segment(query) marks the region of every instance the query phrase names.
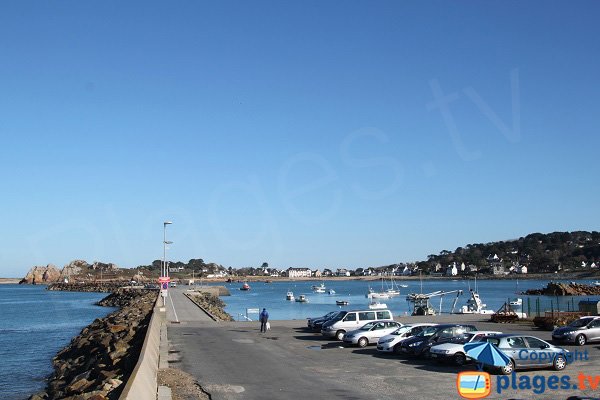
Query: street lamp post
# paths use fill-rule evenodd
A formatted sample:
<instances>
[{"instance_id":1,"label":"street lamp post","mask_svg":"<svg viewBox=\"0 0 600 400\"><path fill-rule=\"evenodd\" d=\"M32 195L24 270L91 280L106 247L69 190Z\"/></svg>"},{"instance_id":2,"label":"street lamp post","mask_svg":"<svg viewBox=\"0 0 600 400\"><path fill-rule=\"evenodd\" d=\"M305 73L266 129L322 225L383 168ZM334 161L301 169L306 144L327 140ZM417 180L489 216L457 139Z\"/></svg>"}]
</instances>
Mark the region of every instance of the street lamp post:
<instances>
[{"instance_id":1,"label":"street lamp post","mask_svg":"<svg viewBox=\"0 0 600 400\"><path fill-rule=\"evenodd\" d=\"M166 238L166 229L167 225L169 225L173 223L169 221L165 221L163 224L163 255L162 272L161 276L165 277L169 277L168 272L166 258L166 249L167 245L172 243L171 241L167 241ZM163 293L164 304L166 302L167 290L166 292L166 289ZM167 282L167 286L168 288L168 284Z\"/></svg>"}]
</instances>

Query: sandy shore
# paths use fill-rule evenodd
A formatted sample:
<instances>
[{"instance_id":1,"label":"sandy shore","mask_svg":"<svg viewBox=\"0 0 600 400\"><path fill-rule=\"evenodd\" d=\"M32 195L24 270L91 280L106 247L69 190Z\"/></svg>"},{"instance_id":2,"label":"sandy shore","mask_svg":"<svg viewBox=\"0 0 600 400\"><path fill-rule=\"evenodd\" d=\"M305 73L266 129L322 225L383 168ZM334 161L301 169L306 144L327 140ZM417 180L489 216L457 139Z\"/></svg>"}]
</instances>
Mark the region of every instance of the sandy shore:
<instances>
[{"instance_id":1,"label":"sandy shore","mask_svg":"<svg viewBox=\"0 0 600 400\"><path fill-rule=\"evenodd\" d=\"M21 279L17 278L0 278L0 284L17 284L19 283Z\"/></svg>"}]
</instances>

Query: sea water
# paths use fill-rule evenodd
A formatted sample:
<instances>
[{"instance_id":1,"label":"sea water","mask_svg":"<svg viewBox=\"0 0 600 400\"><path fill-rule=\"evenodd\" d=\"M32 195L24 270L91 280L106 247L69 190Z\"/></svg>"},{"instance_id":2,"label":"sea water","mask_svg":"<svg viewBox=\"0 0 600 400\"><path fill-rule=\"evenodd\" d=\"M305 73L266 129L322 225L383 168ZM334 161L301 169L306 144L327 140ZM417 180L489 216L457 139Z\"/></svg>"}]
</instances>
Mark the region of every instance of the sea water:
<instances>
[{"instance_id":1,"label":"sea water","mask_svg":"<svg viewBox=\"0 0 600 400\"><path fill-rule=\"evenodd\" d=\"M370 300L365 297L370 286L375 292L390 287L390 280L385 281L343 280L293 281L267 283L263 282L249 282L251 290L241 291L242 282L224 283L232 295L220 297L226 304L225 311L238 320L243 320L247 317L255 321L259 317L251 310L267 308L271 320L292 320L323 315L333 310L367 309ZM449 313L456 299L455 313L470 299L469 289L477 290L483 303L487 304L487 309L495 311L511 298L523 298L523 312L533 314L538 310L542 313L558 307L563 311L577 309L579 300L600 300L599 296L554 297L550 296L526 296L519 293L529 289L540 289L546 286L549 280L508 280L478 279L476 283L473 279L450 279L412 280L396 280L396 284L406 284L408 288L400 288L400 295L389 299L380 299L380 303L385 303L395 316L410 315L413 310L413 304L406 301L406 295L410 293L429 293L437 291L446 291L463 290L462 296L455 293L448 294L442 297L432 297L430 303L438 313L441 305L442 313ZM308 298L308 304L285 300L287 291L293 292L296 298L302 293ZM324 284L328 290L333 289L335 294L313 292L310 286ZM350 305L344 306L335 305L338 300L348 301ZM579 283L590 284L590 281L575 281ZM252 311L247 316L247 310Z\"/></svg>"},{"instance_id":2,"label":"sea water","mask_svg":"<svg viewBox=\"0 0 600 400\"><path fill-rule=\"evenodd\" d=\"M45 285L0 285L0 398L4 400L26 399L30 395L44 389L46 385L45 379L53 372L52 359L58 351L69 344L70 340L95 319L106 315L115 309L97 306L93 304L105 297L107 293L88 293L47 291Z\"/></svg>"}]
</instances>

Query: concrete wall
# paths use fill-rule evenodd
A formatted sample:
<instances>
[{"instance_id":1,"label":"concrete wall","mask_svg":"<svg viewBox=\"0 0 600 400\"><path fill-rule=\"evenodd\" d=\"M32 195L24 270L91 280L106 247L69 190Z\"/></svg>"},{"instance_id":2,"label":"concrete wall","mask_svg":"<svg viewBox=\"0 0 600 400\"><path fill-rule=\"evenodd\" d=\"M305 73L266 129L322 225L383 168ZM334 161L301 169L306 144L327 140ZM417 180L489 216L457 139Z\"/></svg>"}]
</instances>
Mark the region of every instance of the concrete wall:
<instances>
[{"instance_id":1,"label":"concrete wall","mask_svg":"<svg viewBox=\"0 0 600 400\"><path fill-rule=\"evenodd\" d=\"M156 400L158 391L157 376L159 365L161 326L165 324L166 313L160 310L159 304L162 304L162 299L159 294L157 299L140 354L138 361L119 399L120 400Z\"/></svg>"}]
</instances>

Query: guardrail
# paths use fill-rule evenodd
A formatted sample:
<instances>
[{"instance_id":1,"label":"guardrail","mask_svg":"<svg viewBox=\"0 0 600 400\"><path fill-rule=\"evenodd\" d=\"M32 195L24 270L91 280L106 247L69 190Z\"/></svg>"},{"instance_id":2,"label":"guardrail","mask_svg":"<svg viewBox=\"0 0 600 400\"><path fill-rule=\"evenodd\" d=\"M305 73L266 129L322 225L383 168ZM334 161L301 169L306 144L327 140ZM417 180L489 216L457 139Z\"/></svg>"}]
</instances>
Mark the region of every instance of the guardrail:
<instances>
[{"instance_id":1,"label":"guardrail","mask_svg":"<svg viewBox=\"0 0 600 400\"><path fill-rule=\"evenodd\" d=\"M160 305L162 298L158 296L153 310L152 315L144 340L138 361L121 394L118 400L156 400L158 389L157 376L159 365L159 351L161 331L161 325L165 323L166 313L160 311Z\"/></svg>"}]
</instances>

